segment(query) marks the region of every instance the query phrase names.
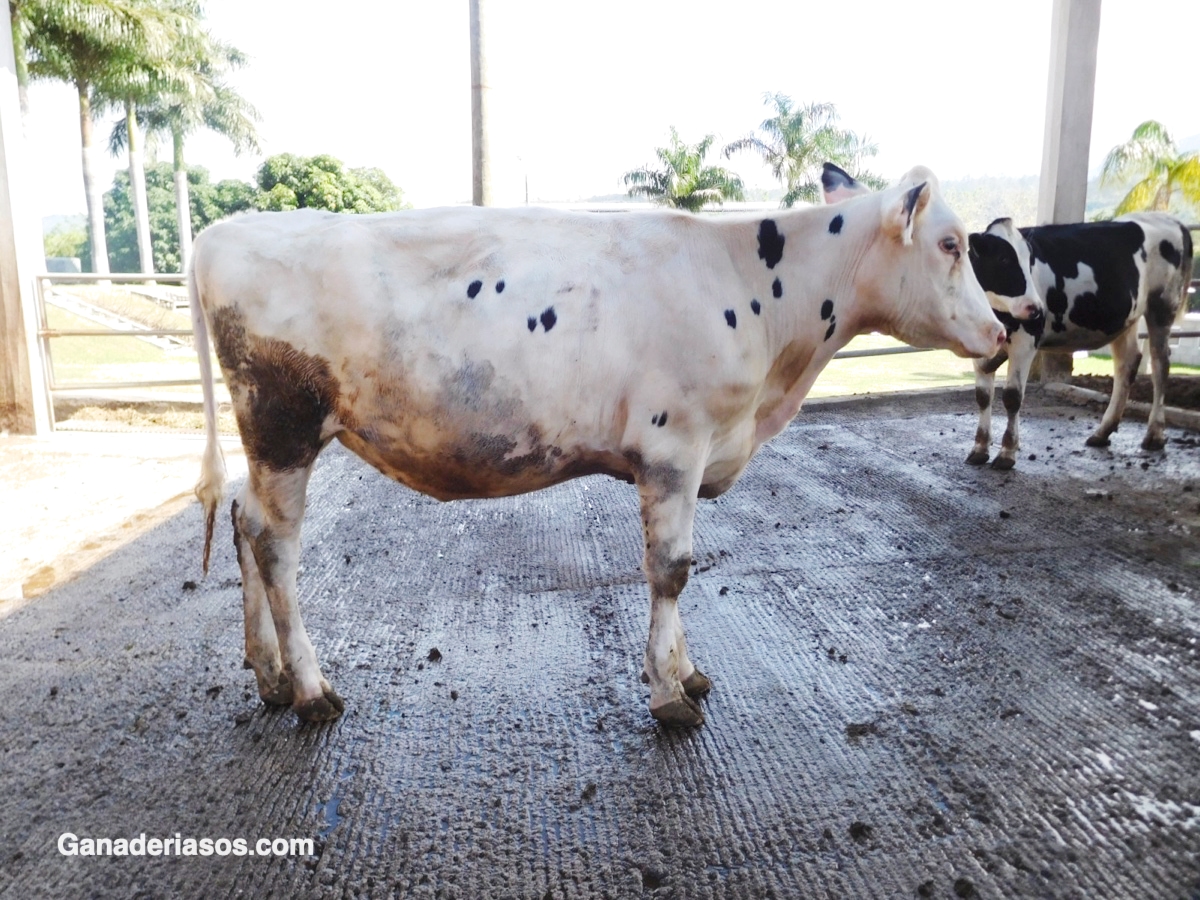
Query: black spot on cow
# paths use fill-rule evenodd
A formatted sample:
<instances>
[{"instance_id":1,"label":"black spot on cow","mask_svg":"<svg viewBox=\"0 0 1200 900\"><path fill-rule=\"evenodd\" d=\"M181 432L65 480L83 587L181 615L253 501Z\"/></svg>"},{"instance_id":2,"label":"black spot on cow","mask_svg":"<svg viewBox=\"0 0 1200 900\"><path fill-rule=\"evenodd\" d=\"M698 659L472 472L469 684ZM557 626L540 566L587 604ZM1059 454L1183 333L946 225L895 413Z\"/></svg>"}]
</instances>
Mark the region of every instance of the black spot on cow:
<instances>
[{"instance_id":1,"label":"black spot on cow","mask_svg":"<svg viewBox=\"0 0 1200 900\"><path fill-rule=\"evenodd\" d=\"M1068 308L1067 294L1059 287L1052 287L1046 291L1047 310L1053 319L1051 326L1053 331L1062 332L1066 330L1066 325L1063 320Z\"/></svg>"},{"instance_id":2,"label":"black spot on cow","mask_svg":"<svg viewBox=\"0 0 1200 900\"><path fill-rule=\"evenodd\" d=\"M553 328L557 321L557 317L553 307L549 307L540 315L540 320L545 332L549 332Z\"/></svg>"},{"instance_id":3,"label":"black spot on cow","mask_svg":"<svg viewBox=\"0 0 1200 900\"><path fill-rule=\"evenodd\" d=\"M820 312L821 320L829 320L833 313L834 305L832 299L826 299L823 303Z\"/></svg>"},{"instance_id":4,"label":"black spot on cow","mask_svg":"<svg viewBox=\"0 0 1200 900\"><path fill-rule=\"evenodd\" d=\"M781 259L785 241L785 237L779 233L775 221L770 219L765 219L760 224L758 231L758 256L764 260L768 268L772 270Z\"/></svg>"},{"instance_id":5,"label":"black spot on cow","mask_svg":"<svg viewBox=\"0 0 1200 900\"><path fill-rule=\"evenodd\" d=\"M668 415L667 411L664 411L653 418L653 422L659 427L663 427L667 424Z\"/></svg>"},{"instance_id":6,"label":"black spot on cow","mask_svg":"<svg viewBox=\"0 0 1200 900\"><path fill-rule=\"evenodd\" d=\"M781 298L783 291L780 279L776 278L773 282L772 287L772 294L776 299Z\"/></svg>"},{"instance_id":7,"label":"black spot on cow","mask_svg":"<svg viewBox=\"0 0 1200 900\"><path fill-rule=\"evenodd\" d=\"M833 335L836 329L836 316L831 317L829 326L824 337L824 341L828 341Z\"/></svg>"},{"instance_id":8,"label":"black spot on cow","mask_svg":"<svg viewBox=\"0 0 1200 900\"><path fill-rule=\"evenodd\" d=\"M503 292L506 286L505 281L502 279L496 282L495 289L496 293L498 294Z\"/></svg>"},{"instance_id":9,"label":"black spot on cow","mask_svg":"<svg viewBox=\"0 0 1200 900\"><path fill-rule=\"evenodd\" d=\"M527 327L530 332L534 332L537 326L537 318L533 316L529 316L527 320Z\"/></svg>"},{"instance_id":10,"label":"black spot on cow","mask_svg":"<svg viewBox=\"0 0 1200 900\"><path fill-rule=\"evenodd\" d=\"M969 237L969 259L977 279L984 290L1001 297L1019 297L1026 294L1027 284L1016 250L1009 241L999 236L986 233L971 233Z\"/></svg>"},{"instance_id":11,"label":"black spot on cow","mask_svg":"<svg viewBox=\"0 0 1200 900\"><path fill-rule=\"evenodd\" d=\"M759 315L761 311L761 305L757 299L752 299L750 304L752 311L755 315Z\"/></svg>"},{"instance_id":12,"label":"black spot on cow","mask_svg":"<svg viewBox=\"0 0 1200 900\"><path fill-rule=\"evenodd\" d=\"M828 230L830 234L839 234L844 223L844 219L842 215L838 214L829 222Z\"/></svg>"},{"instance_id":13,"label":"black spot on cow","mask_svg":"<svg viewBox=\"0 0 1200 900\"><path fill-rule=\"evenodd\" d=\"M1178 268L1182 260L1182 257L1179 251L1169 240L1163 239L1160 243L1159 252L1165 260L1174 267Z\"/></svg>"},{"instance_id":14,"label":"black spot on cow","mask_svg":"<svg viewBox=\"0 0 1200 900\"><path fill-rule=\"evenodd\" d=\"M479 293L482 288L482 281L476 280L471 282L467 289L467 294L469 298L474 299Z\"/></svg>"},{"instance_id":15,"label":"black spot on cow","mask_svg":"<svg viewBox=\"0 0 1200 900\"><path fill-rule=\"evenodd\" d=\"M725 319L730 328L736 328L737 321L735 312L731 309L724 311Z\"/></svg>"},{"instance_id":16,"label":"black spot on cow","mask_svg":"<svg viewBox=\"0 0 1200 900\"><path fill-rule=\"evenodd\" d=\"M658 414L654 414L656 415L653 415L651 420L652 424L657 425L658 423Z\"/></svg>"},{"instance_id":17,"label":"black spot on cow","mask_svg":"<svg viewBox=\"0 0 1200 900\"><path fill-rule=\"evenodd\" d=\"M1023 330L1035 338L1035 346L1039 344L1044 333L1046 321L1045 316L1040 312L1026 320L1020 320L1009 314L1002 311L993 310L994 315L1006 329L1006 340L1011 341L1012 336L1019 330Z\"/></svg>"}]
</instances>

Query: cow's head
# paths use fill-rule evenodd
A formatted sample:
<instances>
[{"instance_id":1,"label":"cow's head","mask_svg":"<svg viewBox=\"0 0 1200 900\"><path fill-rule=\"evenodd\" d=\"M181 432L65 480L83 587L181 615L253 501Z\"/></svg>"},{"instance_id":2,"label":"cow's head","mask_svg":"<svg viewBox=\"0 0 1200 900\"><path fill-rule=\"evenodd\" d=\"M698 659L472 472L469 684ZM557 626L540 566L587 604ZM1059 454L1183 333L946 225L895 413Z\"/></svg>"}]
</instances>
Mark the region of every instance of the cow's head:
<instances>
[{"instance_id":1,"label":"cow's head","mask_svg":"<svg viewBox=\"0 0 1200 900\"><path fill-rule=\"evenodd\" d=\"M1035 320L1046 315L1045 301L1036 292L1030 269L1031 252L1025 239L1008 218L1000 218L992 222L983 232L970 234L970 260L977 278L994 309L1021 321Z\"/></svg>"},{"instance_id":2,"label":"cow's head","mask_svg":"<svg viewBox=\"0 0 1200 900\"><path fill-rule=\"evenodd\" d=\"M968 260L968 237L964 225L943 200L936 176L922 166L909 171L897 184L872 198L879 204L879 236L858 272L876 316L879 328L914 346L946 348L963 357L992 357L1004 345L1005 329L996 318ZM821 177L827 203L836 203L872 192L837 166L826 163Z\"/></svg>"}]
</instances>

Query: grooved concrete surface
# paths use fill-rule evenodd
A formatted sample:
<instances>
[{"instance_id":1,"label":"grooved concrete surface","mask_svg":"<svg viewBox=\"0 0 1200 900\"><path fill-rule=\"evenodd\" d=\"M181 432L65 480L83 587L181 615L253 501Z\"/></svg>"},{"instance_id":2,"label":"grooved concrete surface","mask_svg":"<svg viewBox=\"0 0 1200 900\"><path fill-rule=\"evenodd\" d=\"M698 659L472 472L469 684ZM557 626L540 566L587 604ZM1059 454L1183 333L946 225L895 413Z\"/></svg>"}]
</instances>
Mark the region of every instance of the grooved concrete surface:
<instances>
[{"instance_id":1,"label":"grooved concrete surface","mask_svg":"<svg viewBox=\"0 0 1200 900\"><path fill-rule=\"evenodd\" d=\"M681 604L694 656L714 682L703 729L669 734L653 726L638 677L648 614L634 489L599 477L511 500L439 504L395 486L338 447L324 455L311 485L300 588L303 613L326 673L348 702L347 715L329 727L299 726L290 712L262 708L242 667L240 595L228 521L222 520L212 575L197 587L202 529L194 506L0 624L0 893L6 896L587 898L944 897L1200 898L1200 540L1200 449L1196 435L1172 429L1166 455L1140 452L1141 424L1129 421L1106 451L1082 446L1098 415L1032 392L1024 424L1025 456L1011 474L963 465L975 427L967 392L812 407L762 452L729 495L701 503L695 530L696 567ZM315 857L60 857L55 843L66 830L86 837L315 838Z\"/></svg>"}]
</instances>

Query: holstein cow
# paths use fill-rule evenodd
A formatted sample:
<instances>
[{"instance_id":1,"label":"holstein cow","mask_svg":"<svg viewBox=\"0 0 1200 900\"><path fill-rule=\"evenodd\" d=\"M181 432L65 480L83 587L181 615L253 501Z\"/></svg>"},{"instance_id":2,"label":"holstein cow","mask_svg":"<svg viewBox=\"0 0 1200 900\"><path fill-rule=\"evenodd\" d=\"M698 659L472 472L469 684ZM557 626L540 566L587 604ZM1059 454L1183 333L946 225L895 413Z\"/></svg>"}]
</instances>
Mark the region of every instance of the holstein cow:
<instances>
[{"instance_id":1,"label":"holstein cow","mask_svg":"<svg viewBox=\"0 0 1200 900\"><path fill-rule=\"evenodd\" d=\"M1004 347L994 358L976 361L976 397L981 416L969 463L982 464L988 461L995 371L1007 360L1010 364L1003 399L1009 422L993 467L1012 469L1019 446L1019 412L1030 366L1038 348L1068 351L1097 349L1111 342L1114 362L1113 392L1099 427L1085 442L1091 446L1108 446L1110 434L1117 429L1142 356L1137 347L1137 325L1144 316L1149 334L1154 398L1143 448L1154 451L1165 446L1163 400L1169 365L1168 335L1173 324L1186 308L1186 294L1192 272L1192 242L1189 232L1176 219L1161 213L1136 213L1105 222L1014 228L1009 218L995 219L984 232L970 235L970 259L976 276L1009 336ZM823 179L827 203L870 192L841 170L827 164Z\"/></svg>"},{"instance_id":2,"label":"holstein cow","mask_svg":"<svg viewBox=\"0 0 1200 900\"><path fill-rule=\"evenodd\" d=\"M1165 446L1163 401L1169 369L1169 331L1185 309L1192 268L1192 239L1180 222L1164 213L1145 212L1121 216L1114 221L1015 228L1009 219L996 219L983 233L970 235L970 256L975 273L989 297L1007 298L1032 288L1045 300L1045 315L1022 321L1001 315L1010 336L1005 348L993 359L976 361L976 399L980 409L979 425L968 463L981 464L988 462L994 373L1008 359L1008 377L1002 396L1009 420L993 468L1012 469L1019 446L1019 412L1030 367L1038 349L1071 351L1096 349L1111 343L1114 370L1112 396L1098 428L1086 440L1087 446L1104 447L1120 423L1131 386L1142 360L1137 337L1139 319L1147 323L1154 399L1142 448L1157 451Z\"/></svg>"},{"instance_id":3,"label":"holstein cow","mask_svg":"<svg viewBox=\"0 0 1200 900\"><path fill-rule=\"evenodd\" d=\"M860 331L882 330L915 344L950 348L962 356L993 357L1005 339L967 260L967 233L943 199L932 173L917 168L907 186L853 200L840 207L710 219L674 212L604 214L463 208L351 217L306 210L238 216L203 231L195 245L189 289L203 377L207 441L198 493L206 512L205 569L224 478L207 351L210 332L228 386L249 466L249 479L232 506L235 543L243 580L246 656L265 702L292 706L303 720L331 720L345 707L320 670L297 606L297 569L307 481L319 452L333 437L384 473L439 500L516 495L596 472L632 481L639 490L651 608L643 677L650 687L650 712L665 725L691 726L704 721L696 698L711 687L689 656L676 601L688 578L696 500L729 490L762 443L786 427L832 354Z\"/></svg>"}]
</instances>

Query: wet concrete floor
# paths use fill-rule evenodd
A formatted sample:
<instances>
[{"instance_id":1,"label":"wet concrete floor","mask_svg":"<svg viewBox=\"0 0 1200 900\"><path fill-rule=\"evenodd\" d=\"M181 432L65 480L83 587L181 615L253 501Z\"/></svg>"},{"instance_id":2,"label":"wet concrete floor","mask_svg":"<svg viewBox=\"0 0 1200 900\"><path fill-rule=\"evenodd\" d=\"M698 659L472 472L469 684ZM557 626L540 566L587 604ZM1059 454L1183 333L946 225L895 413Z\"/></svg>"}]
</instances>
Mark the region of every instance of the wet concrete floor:
<instances>
[{"instance_id":1,"label":"wet concrete floor","mask_svg":"<svg viewBox=\"0 0 1200 900\"><path fill-rule=\"evenodd\" d=\"M1127 422L1108 451L1082 445L1099 415L1031 391L1019 468L1007 474L964 465L975 426L970 392L813 406L762 452L730 494L699 505L693 575L680 602L694 657L714 681L702 729L665 733L652 724L638 677L648 615L634 488L598 477L512 500L439 504L392 484L339 447L324 454L310 487L300 586L302 609L324 670L347 701L345 717L329 726L299 725L291 713L260 706L242 662L240 592L228 521L221 518L213 572L200 582L201 523L195 505L0 623L0 892L3 896L588 898L949 897L1200 898L1200 436L1173 428L1165 455L1140 451L1141 423ZM171 856L63 857L56 848L65 831L80 837L214 839L313 838L313 856Z\"/></svg>"}]
</instances>

